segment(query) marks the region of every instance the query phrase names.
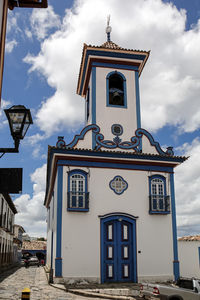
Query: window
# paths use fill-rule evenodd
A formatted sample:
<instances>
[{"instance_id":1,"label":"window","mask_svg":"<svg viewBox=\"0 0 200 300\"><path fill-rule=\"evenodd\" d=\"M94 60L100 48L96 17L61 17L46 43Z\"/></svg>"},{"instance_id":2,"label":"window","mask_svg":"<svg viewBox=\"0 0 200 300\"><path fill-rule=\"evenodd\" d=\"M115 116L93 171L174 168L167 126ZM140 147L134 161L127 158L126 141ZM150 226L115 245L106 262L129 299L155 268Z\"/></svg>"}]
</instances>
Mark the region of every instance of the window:
<instances>
[{"instance_id":1,"label":"window","mask_svg":"<svg viewBox=\"0 0 200 300\"><path fill-rule=\"evenodd\" d=\"M68 210L71 211L88 211L89 209L89 194L87 190L87 174L85 171L81 170L74 170L69 172L68 179Z\"/></svg>"},{"instance_id":2,"label":"window","mask_svg":"<svg viewBox=\"0 0 200 300\"><path fill-rule=\"evenodd\" d=\"M152 214L165 214L170 213L170 209L169 196L166 195L166 179L164 176L158 175L154 175L150 177L149 178L149 183L150 197L149 195L150 202L150 206L149 213Z\"/></svg>"},{"instance_id":3,"label":"window","mask_svg":"<svg viewBox=\"0 0 200 300\"><path fill-rule=\"evenodd\" d=\"M108 74L106 79L107 81L107 106L122 107L127 107L126 94L126 81L125 77L122 73L115 71Z\"/></svg>"}]
</instances>

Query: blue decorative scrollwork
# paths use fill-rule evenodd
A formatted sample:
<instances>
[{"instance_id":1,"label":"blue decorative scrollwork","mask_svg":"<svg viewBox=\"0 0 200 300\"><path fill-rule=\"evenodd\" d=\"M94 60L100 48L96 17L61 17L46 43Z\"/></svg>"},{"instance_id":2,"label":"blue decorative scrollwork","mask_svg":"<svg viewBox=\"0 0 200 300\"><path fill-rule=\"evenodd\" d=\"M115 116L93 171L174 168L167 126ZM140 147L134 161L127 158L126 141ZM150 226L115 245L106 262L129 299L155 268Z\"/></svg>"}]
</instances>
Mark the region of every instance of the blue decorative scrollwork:
<instances>
[{"instance_id":1,"label":"blue decorative scrollwork","mask_svg":"<svg viewBox=\"0 0 200 300\"><path fill-rule=\"evenodd\" d=\"M122 139L117 136L114 137L113 140L104 140L104 136L101 132L100 134L100 129L98 125L92 124L87 126L83 129L79 135L76 135L71 143L65 146L65 142L61 139L61 140L57 142L57 147L67 148L71 148L75 147L79 140L83 140L86 133L91 130L94 134L94 136L96 144L95 150L99 150L102 148L110 149L114 149L119 148L125 150L135 150L135 152L139 153L140 151L141 140L143 136L147 137L151 145L151 146L155 147L158 153L158 154L166 156L174 156L173 147L168 147L166 151L162 150L159 143L155 141L151 134L147 131L144 129L140 128L135 131L135 136L131 137L129 141L122 141Z\"/></svg>"},{"instance_id":2,"label":"blue decorative scrollwork","mask_svg":"<svg viewBox=\"0 0 200 300\"><path fill-rule=\"evenodd\" d=\"M154 146L160 155L165 155L172 156L174 155L173 148L174 147L168 147L166 152L162 150L159 143L155 141L152 135L147 131L144 129L140 128L138 129L137 129L135 133L136 133L136 136L142 138L143 135L145 135L148 139L151 145Z\"/></svg>"}]
</instances>

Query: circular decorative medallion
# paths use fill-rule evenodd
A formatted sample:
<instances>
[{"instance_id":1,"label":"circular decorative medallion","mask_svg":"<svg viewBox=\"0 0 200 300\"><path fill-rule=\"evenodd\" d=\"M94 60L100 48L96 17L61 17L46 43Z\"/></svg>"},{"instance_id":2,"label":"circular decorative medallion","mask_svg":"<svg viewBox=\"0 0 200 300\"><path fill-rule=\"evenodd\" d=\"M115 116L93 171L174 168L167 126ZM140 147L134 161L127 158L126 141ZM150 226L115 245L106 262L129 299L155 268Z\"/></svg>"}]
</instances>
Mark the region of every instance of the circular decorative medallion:
<instances>
[{"instance_id":1,"label":"circular decorative medallion","mask_svg":"<svg viewBox=\"0 0 200 300\"><path fill-rule=\"evenodd\" d=\"M113 134L114 135L119 136L123 134L123 127L119 124L114 124L111 126L111 130Z\"/></svg>"},{"instance_id":2,"label":"circular decorative medallion","mask_svg":"<svg viewBox=\"0 0 200 300\"><path fill-rule=\"evenodd\" d=\"M115 176L110 182L109 185L112 190L117 194L119 195L123 193L128 187L128 183L120 176L119 175Z\"/></svg>"}]
</instances>

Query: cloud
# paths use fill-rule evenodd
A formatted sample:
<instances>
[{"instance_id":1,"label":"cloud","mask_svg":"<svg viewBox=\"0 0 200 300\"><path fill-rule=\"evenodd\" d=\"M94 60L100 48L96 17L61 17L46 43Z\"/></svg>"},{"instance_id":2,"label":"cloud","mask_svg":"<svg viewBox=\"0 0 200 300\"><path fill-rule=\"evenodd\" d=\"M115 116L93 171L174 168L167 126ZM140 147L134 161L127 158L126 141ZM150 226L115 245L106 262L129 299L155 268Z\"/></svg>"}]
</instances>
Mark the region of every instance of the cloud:
<instances>
[{"instance_id":1,"label":"cloud","mask_svg":"<svg viewBox=\"0 0 200 300\"><path fill-rule=\"evenodd\" d=\"M40 40L44 39L51 29L60 27L60 17L54 13L52 6L49 5L47 9L39 9L41 10L35 9L34 8L30 18L31 28L34 35ZM30 32L27 31L27 32L30 38Z\"/></svg>"},{"instance_id":2,"label":"cloud","mask_svg":"<svg viewBox=\"0 0 200 300\"><path fill-rule=\"evenodd\" d=\"M200 151L200 138L198 137L193 140L192 144L186 143L180 148L179 148L185 156L190 156L188 160L186 161L175 170L175 178L176 196L177 216L178 232L179 236L190 234L199 234L200 230L199 216L200 214L200 171L199 173L200 157L199 155Z\"/></svg>"},{"instance_id":3,"label":"cloud","mask_svg":"<svg viewBox=\"0 0 200 300\"><path fill-rule=\"evenodd\" d=\"M46 177L46 163L41 167L36 169L34 173L31 176L31 180L33 183L33 194L32 198L27 194L22 195L15 200L14 203L18 211L15 217L15 223L23 226L27 233L31 236L46 236L46 210L43 205L45 193Z\"/></svg>"},{"instance_id":4,"label":"cloud","mask_svg":"<svg viewBox=\"0 0 200 300\"><path fill-rule=\"evenodd\" d=\"M8 10L7 29L6 27L7 34L14 33L12 32L17 32L21 31L21 30L18 25L17 18L18 20L19 15L17 12L16 14L12 11Z\"/></svg>"},{"instance_id":5,"label":"cloud","mask_svg":"<svg viewBox=\"0 0 200 300\"><path fill-rule=\"evenodd\" d=\"M16 40L11 40L13 41L6 41L5 48L5 52L7 53L11 53L13 51L14 47L16 47L18 43L17 42Z\"/></svg>"},{"instance_id":6,"label":"cloud","mask_svg":"<svg viewBox=\"0 0 200 300\"><path fill-rule=\"evenodd\" d=\"M46 36L47 29L53 25L51 20L55 20L55 24L59 29L42 42L40 53L36 56L29 53L23 61L31 65L29 72L36 71L44 76L51 87L55 88L55 93L43 103L37 114L37 125L45 132L50 135L62 128L77 128L84 122L84 101L75 94L83 43L101 45L105 40L106 16L111 12L111 25L113 29L111 35L112 40L124 48L151 50L149 61L146 65L140 80L141 92L142 127L154 131L168 124L178 126L181 132L192 132L200 127L200 108L199 104L200 86L199 60L197 59L200 51L200 21L189 30L185 32L186 10L179 10L170 3L164 3L160 0L152 0L146 1L142 0L128 1L115 0L105 1L83 0L85 1L74 1L74 5L71 9L67 9L60 28L59 21L51 6L48 10L33 13L31 22L36 34L36 28L41 27L42 32L38 32L38 39ZM46 19L50 16L46 26L40 26Z\"/></svg>"}]
</instances>

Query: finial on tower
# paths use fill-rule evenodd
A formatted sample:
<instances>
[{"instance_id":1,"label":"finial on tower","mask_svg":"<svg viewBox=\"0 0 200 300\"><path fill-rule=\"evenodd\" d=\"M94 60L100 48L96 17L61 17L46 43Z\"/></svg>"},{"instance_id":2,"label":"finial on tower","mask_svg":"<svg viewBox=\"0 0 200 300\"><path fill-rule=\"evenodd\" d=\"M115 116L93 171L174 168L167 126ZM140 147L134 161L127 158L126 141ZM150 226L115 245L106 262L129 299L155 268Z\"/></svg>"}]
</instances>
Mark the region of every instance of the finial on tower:
<instances>
[{"instance_id":1,"label":"finial on tower","mask_svg":"<svg viewBox=\"0 0 200 300\"><path fill-rule=\"evenodd\" d=\"M112 28L109 24L110 24L110 15L108 15L107 20L107 25L106 29L107 37L107 41L110 42L110 35Z\"/></svg>"}]
</instances>

